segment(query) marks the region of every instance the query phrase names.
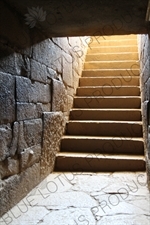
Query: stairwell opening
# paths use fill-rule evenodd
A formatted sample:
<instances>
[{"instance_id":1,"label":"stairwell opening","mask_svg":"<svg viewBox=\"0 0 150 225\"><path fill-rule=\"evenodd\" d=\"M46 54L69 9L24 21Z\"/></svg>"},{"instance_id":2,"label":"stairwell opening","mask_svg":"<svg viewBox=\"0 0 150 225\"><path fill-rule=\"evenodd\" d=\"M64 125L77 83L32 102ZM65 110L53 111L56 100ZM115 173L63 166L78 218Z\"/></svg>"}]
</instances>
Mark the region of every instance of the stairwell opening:
<instances>
[{"instance_id":1,"label":"stairwell opening","mask_svg":"<svg viewBox=\"0 0 150 225\"><path fill-rule=\"evenodd\" d=\"M16 50L15 53L10 46L3 44L2 48L4 53L2 71L0 75L3 89L2 90L6 97L2 104L6 106L1 109L1 125L0 129L3 140L3 145L1 149L5 150L2 154L1 173L2 179L1 181L3 197L2 204L2 214L12 207L21 199L33 188L49 174L53 171L55 163L55 171L101 171L105 172L112 171L145 171L145 162L143 158L144 152L141 127L141 121L143 121L145 146L145 154L147 165L147 171L149 171L149 158L148 154L149 144L148 139L149 117L149 94L148 90L149 84L149 40L148 35L140 35L136 38L132 34L130 37L124 36L125 40L120 40L121 35L117 40L113 40L116 36L106 37L81 37L51 38L36 44L29 51ZM129 52L123 53L125 46L120 45L118 53L114 53L116 45L123 43L129 47L137 39L138 47L132 46ZM101 49L107 49L107 52L102 52L98 55L95 51L100 46ZM21 190L19 196L15 197L18 190ZM120 123L122 131L122 137L120 137ZM64 131L67 126L67 135L64 135ZM61 152L59 152L60 142L61 140ZM71 121L66 126L69 117ZM112 39L112 46L108 45ZM140 60L136 57L139 53ZM102 149L102 155L98 154ZM120 153L121 148L124 154ZM138 75L140 78L140 88ZM142 115L140 108L142 105ZM5 204L7 200L10 204ZM115 95L115 101L112 100ZM114 104L118 104L117 108ZM101 104L102 108L98 108ZM68 152L68 156L64 153ZM25 191L23 187L27 187ZM114 134L115 131L119 132Z\"/></svg>"}]
</instances>

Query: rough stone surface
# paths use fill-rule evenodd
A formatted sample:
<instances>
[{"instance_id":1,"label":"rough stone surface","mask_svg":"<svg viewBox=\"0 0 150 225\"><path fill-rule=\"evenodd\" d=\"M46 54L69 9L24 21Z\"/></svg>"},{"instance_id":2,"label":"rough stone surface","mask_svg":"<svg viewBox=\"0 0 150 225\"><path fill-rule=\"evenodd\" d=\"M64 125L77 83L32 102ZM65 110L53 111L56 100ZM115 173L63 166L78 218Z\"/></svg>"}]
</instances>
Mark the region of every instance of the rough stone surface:
<instances>
[{"instance_id":1,"label":"rough stone surface","mask_svg":"<svg viewBox=\"0 0 150 225\"><path fill-rule=\"evenodd\" d=\"M33 47L33 59L34 59L39 62L61 73L62 67L60 60L61 56L61 49L57 46L49 39L47 39L38 44L35 44Z\"/></svg>"},{"instance_id":2,"label":"rough stone surface","mask_svg":"<svg viewBox=\"0 0 150 225\"><path fill-rule=\"evenodd\" d=\"M50 175L34 189L20 202L6 214L1 219L1 224L3 225L10 220L10 225L24 225L32 223L34 225L38 225L39 223L42 225L60 225L58 224L67 225L65 224L74 225L78 224L89 225L98 225L102 224L105 225L109 224L118 225L129 225L133 224L140 225L142 224L149 225L150 210L149 205L149 201L150 195L146 183L146 173L112 173L98 174L90 173L86 174L74 173L55 173ZM24 209L24 213L20 211L18 207ZM14 218L18 216L18 218Z\"/></svg>"},{"instance_id":3,"label":"rough stone surface","mask_svg":"<svg viewBox=\"0 0 150 225\"><path fill-rule=\"evenodd\" d=\"M11 129L13 129L12 134L12 140L10 148L10 156L14 156L17 151L18 145L18 140L19 130L19 126L18 122L14 122L13 124L13 128Z\"/></svg>"},{"instance_id":4,"label":"rough stone surface","mask_svg":"<svg viewBox=\"0 0 150 225\"><path fill-rule=\"evenodd\" d=\"M73 74L75 71L80 77L81 73L80 66L83 62L87 48L82 43L86 37L58 38L47 38L44 31L36 28L32 29L26 24L25 15L21 17L18 11L19 7L13 7L13 1L11 4L1 1L0 6L2 12L1 17L3 21L0 31L0 167L1 171L0 184L1 196L4 198L0 204L1 208L1 215L23 197L27 192L31 190L38 180L40 175L39 169L43 177L52 172L54 163L55 155L59 148L60 138L64 129L64 118L68 114L71 106L68 102L67 93L73 98L73 93L75 93L76 84L76 80ZM51 117L51 122L47 118L48 124L44 124L43 112L52 112L62 111L64 113L57 117L55 122L55 116ZM37 173L34 169L34 179L30 173L36 164L38 165ZM46 19L52 19L52 14L47 14ZM71 60L76 57L77 63ZM77 56L83 52L82 58ZM23 14L27 13L27 3L26 8ZM42 143L43 133L44 135L43 148ZM37 164L40 160L43 163ZM40 169L41 164L44 170Z\"/></svg>"},{"instance_id":5,"label":"rough stone surface","mask_svg":"<svg viewBox=\"0 0 150 225\"><path fill-rule=\"evenodd\" d=\"M0 179L3 179L7 177L11 176L15 174L18 174L19 172L19 160L15 159L11 159L10 157L5 160L1 162L0 163Z\"/></svg>"},{"instance_id":6,"label":"rough stone surface","mask_svg":"<svg viewBox=\"0 0 150 225\"><path fill-rule=\"evenodd\" d=\"M43 113L43 142L41 158L41 174L43 177L47 175L53 171L54 164L55 160L56 153L59 151L60 139L64 132L65 123L63 115L61 112L51 112L49 113Z\"/></svg>"},{"instance_id":7,"label":"rough stone surface","mask_svg":"<svg viewBox=\"0 0 150 225\"><path fill-rule=\"evenodd\" d=\"M37 163L25 171L17 175L12 176L1 183L0 194L1 198L0 199L0 205L2 210L0 210L0 215L1 217L3 213L6 212L12 207L17 204L20 200L21 199L26 196L26 194L40 182L40 165L41 164Z\"/></svg>"},{"instance_id":8,"label":"rough stone surface","mask_svg":"<svg viewBox=\"0 0 150 225\"><path fill-rule=\"evenodd\" d=\"M49 103L50 101L50 85L48 84L43 84L38 82L34 82L32 83L30 79L21 77L16 77L16 81L17 95L17 101L19 102L23 102L38 103L36 102L45 103Z\"/></svg>"},{"instance_id":9,"label":"rough stone surface","mask_svg":"<svg viewBox=\"0 0 150 225\"><path fill-rule=\"evenodd\" d=\"M49 112L50 110L50 103L45 104L39 103L36 104L32 103L17 103L17 120L20 121L20 120L33 119L41 117L43 112Z\"/></svg>"},{"instance_id":10,"label":"rough stone surface","mask_svg":"<svg viewBox=\"0 0 150 225\"><path fill-rule=\"evenodd\" d=\"M149 190L150 188L150 167L149 148L150 144L149 133L148 128L150 120L149 121L150 115L150 75L149 70L150 72L150 40L148 35L142 35L138 37L139 45L139 53L140 57L141 77L141 84L142 102L142 113L143 123L143 127L144 133L143 131L145 143L145 153L147 168L148 178L149 186Z\"/></svg>"},{"instance_id":11,"label":"rough stone surface","mask_svg":"<svg viewBox=\"0 0 150 225\"><path fill-rule=\"evenodd\" d=\"M13 122L14 120L15 122L15 79L11 75L5 74L0 72L0 124L4 124Z\"/></svg>"},{"instance_id":12,"label":"rough stone surface","mask_svg":"<svg viewBox=\"0 0 150 225\"><path fill-rule=\"evenodd\" d=\"M23 150L20 155L20 167L21 171L22 171L31 166L35 163L39 162L41 154L41 144L39 144Z\"/></svg>"},{"instance_id":13,"label":"rough stone surface","mask_svg":"<svg viewBox=\"0 0 150 225\"><path fill-rule=\"evenodd\" d=\"M33 146L37 144L41 144L42 138L42 120L40 119L37 119L33 120L28 120L24 121L24 136L28 147Z\"/></svg>"},{"instance_id":14,"label":"rough stone surface","mask_svg":"<svg viewBox=\"0 0 150 225\"><path fill-rule=\"evenodd\" d=\"M73 59L70 55L63 53L62 58L63 74L63 78L64 84L72 87L73 85L72 71L72 67Z\"/></svg>"},{"instance_id":15,"label":"rough stone surface","mask_svg":"<svg viewBox=\"0 0 150 225\"><path fill-rule=\"evenodd\" d=\"M52 83L53 81L52 97L52 111L60 111L64 112L66 110L65 107L67 104L67 93L65 89L65 87L62 81L57 80L53 79Z\"/></svg>"},{"instance_id":16,"label":"rough stone surface","mask_svg":"<svg viewBox=\"0 0 150 225\"><path fill-rule=\"evenodd\" d=\"M49 84L51 83L51 79L54 78L58 77L57 76L56 70L55 72L53 69L51 69L44 65L34 60L31 60L31 79L37 81L44 83L48 83Z\"/></svg>"},{"instance_id":17,"label":"rough stone surface","mask_svg":"<svg viewBox=\"0 0 150 225\"><path fill-rule=\"evenodd\" d=\"M9 156L10 152L9 151L10 145L11 147L12 135L12 130L10 124L6 124L8 125L0 125L0 161L4 160L5 158Z\"/></svg>"}]
</instances>

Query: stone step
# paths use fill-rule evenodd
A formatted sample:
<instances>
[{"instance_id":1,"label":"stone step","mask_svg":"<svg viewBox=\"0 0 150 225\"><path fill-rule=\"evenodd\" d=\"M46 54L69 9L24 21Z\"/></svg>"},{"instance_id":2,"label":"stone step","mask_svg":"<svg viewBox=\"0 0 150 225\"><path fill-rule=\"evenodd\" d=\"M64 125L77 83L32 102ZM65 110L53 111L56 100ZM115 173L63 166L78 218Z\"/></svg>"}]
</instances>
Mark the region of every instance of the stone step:
<instances>
[{"instance_id":1,"label":"stone step","mask_svg":"<svg viewBox=\"0 0 150 225\"><path fill-rule=\"evenodd\" d=\"M94 46L94 47L109 46L124 46L133 45L137 45L137 38L133 39L129 39L115 40L113 40L109 41L111 40L103 40L105 39L98 41L93 41L93 42L91 41L88 47L91 48Z\"/></svg>"},{"instance_id":2,"label":"stone step","mask_svg":"<svg viewBox=\"0 0 150 225\"><path fill-rule=\"evenodd\" d=\"M122 36L118 35L103 36L91 36L91 42L89 43L95 43L93 42L100 43L102 41L108 41L106 40L110 41L114 41L113 40L117 41L126 40L124 39L130 40L128 39L132 40L131 39L133 40L137 40L137 35L132 34L130 35L120 35Z\"/></svg>"},{"instance_id":3,"label":"stone step","mask_svg":"<svg viewBox=\"0 0 150 225\"><path fill-rule=\"evenodd\" d=\"M76 97L78 96L74 97L74 108L109 108L123 108L121 109L128 108L135 108L140 109L141 105L141 98L139 97L129 97L131 96L125 97L114 96L112 97L96 97L98 96L92 97L85 96L83 97Z\"/></svg>"},{"instance_id":4,"label":"stone step","mask_svg":"<svg viewBox=\"0 0 150 225\"><path fill-rule=\"evenodd\" d=\"M122 155L106 155L96 154L76 153L67 153L63 152L65 153L58 153L56 156L55 171L67 171L71 172L75 171L86 172L106 172L127 171L145 171L145 160L143 156L139 156L133 155L134 156Z\"/></svg>"},{"instance_id":5,"label":"stone step","mask_svg":"<svg viewBox=\"0 0 150 225\"><path fill-rule=\"evenodd\" d=\"M83 120L81 121L69 121L66 125L66 134L73 135L79 135L98 136L104 136L123 137L142 137L142 124L141 122L133 121L99 121L87 120Z\"/></svg>"},{"instance_id":6,"label":"stone step","mask_svg":"<svg viewBox=\"0 0 150 225\"><path fill-rule=\"evenodd\" d=\"M94 47L90 49L89 47L87 52L88 54L91 53L89 54L94 53L116 53L121 52L119 53L124 52L122 53L129 52L137 52L138 50L138 49L137 45L131 45L126 46L114 46L108 47L110 46L106 47L105 46L99 47Z\"/></svg>"},{"instance_id":7,"label":"stone step","mask_svg":"<svg viewBox=\"0 0 150 225\"><path fill-rule=\"evenodd\" d=\"M93 61L85 62L84 67L85 71L87 69L128 69L132 68L133 64L136 68L137 69L141 68L139 67L139 63L132 60L128 61Z\"/></svg>"},{"instance_id":8,"label":"stone step","mask_svg":"<svg viewBox=\"0 0 150 225\"><path fill-rule=\"evenodd\" d=\"M122 87L123 86L135 86L133 85L139 86L139 78L134 76L135 77L128 76L124 77L118 76L113 76L111 77L81 77L79 80L79 85L80 87L85 86L101 86L106 85L114 87L118 86Z\"/></svg>"},{"instance_id":9,"label":"stone step","mask_svg":"<svg viewBox=\"0 0 150 225\"><path fill-rule=\"evenodd\" d=\"M109 61L114 60L112 61L127 60L138 60L138 52L127 52L125 53L106 53L108 54L104 53L98 54L99 53L91 54L87 54L86 57L86 62L89 61L107 61L107 60Z\"/></svg>"},{"instance_id":10,"label":"stone step","mask_svg":"<svg viewBox=\"0 0 150 225\"><path fill-rule=\"evenodd\" d=\"M123 87L117 86L116 87L110 86L99 86L101 87L95 86L96 87L92 86L94 87L81 87L77 88L77 96L139 96L140 94L140 88L136 86L126 86L128 87L121 86Z\"/></svg>"},{"instance_id":11,"label":"stone step","mask_svg":"<svg viewBox=\"0 0 150 225\"><path fill-rule=\"evenodd\" d=\"M91 153L110 154L127 154L140 155L144 155L144 143L142 138L138 138L116 137L99 137L93 136L95 137L87 136L67 136L67 135L62 137L61 142L61 151L64 152L77 152L86 153L93 152Z\"/></svg>"},{"instance_id":12,"label":"stone step","mask_svg":"<svg viewBox=\"0 0 150 225\"><path fill-rule=\"evenodd\" d=\"M141 75L140 74L140 72L138 68L136 68L137 65L136 64L134 65L129 69L91 69L87 70L87 69L82 71L82 76L85 77L97 77L104 76L102 77L109 76L120 76L124 77L129 76L133 77Z\"/></svg>"},{"instance_id":13,"label":"stone step","mask_svg":"<svg viewBox=\"0 0 150 225\"><path fill-rule=\"evenodd\" d=\"M139 109L103 109L77 109L73 108L70 112L70 120L108 120L125 121L141 121L141 110Z\"/></svg>"}]
</instances>

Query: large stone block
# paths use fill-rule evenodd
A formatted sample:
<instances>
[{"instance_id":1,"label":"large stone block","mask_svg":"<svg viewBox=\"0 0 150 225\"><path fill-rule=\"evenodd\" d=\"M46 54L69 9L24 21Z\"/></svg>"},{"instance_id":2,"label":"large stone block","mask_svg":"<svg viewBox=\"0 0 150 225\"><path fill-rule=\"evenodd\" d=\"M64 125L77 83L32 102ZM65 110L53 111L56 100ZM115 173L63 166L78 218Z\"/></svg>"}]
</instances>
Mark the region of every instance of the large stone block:
<instances>
[{"instance_id":1,"label":"large stone block","mask_svg":"<svg viewBox=\"0 0 150 225\"><path fill-rule=\"evenodd\" d=\"M62 67L60 60L62 50L55 44L49 39L47 39L37 44L33 45L33 59L34 59L39 62L61 73Z\"/></svg>"},{"instance_id":2,"label":"large stone block","mask_svg":"<svg viewBox=\"0 0 150 225\"><path fill-rule=\"evenodd\" d=\"M9 157L10 158L8 158L5 160L1 162L0 163L0 179L5 179L7 177L11 176L15 174L18 174L19 172L19 160L15 159L13 159Z\"/></svg>"},{"instance_id":3,"label":"large stone block","mask_svg":"<svg viewBox=\"0 0 150 225\"><path fill-rule=\"evenodd\" d=\"M72 67L73 59L69 54L63 53L62 57L63 73L63 81L65 85L70 86L72 87L73 85L72 71Z\"/></svg>"},{"instance_id":4,"label":"large stone block","mask_svg":"<svg viewBox=\"0 0 150 225\"><path fill-rule=\"evenodd\" d=\"M34 146L33 146L29 148L23 150L20 155L20 167L21 171L22 171L31 166L35 163L39 162L41 154L41 144L39 144Z\"/></svg>"},{"instance_id":5,"label":"large stone block","mask_svg":"<svg viewBox=\"0 0 150 225\"><path fill-rule=\"evenodd\" d=\"M68 53L70 49L70 44L69 46L68 38L66 37L62 37L60 38L52 38L52 40L60 49L64 49L62 50Z\"/></svg>"},{"instance_id":6,"label":"large stone block","mask_svg":"<svg viewBox=\"0 0 150 225\"><path fill-rule=\"evenodd\" d=\"M141 70L142 74L142 78L144 84L148 79L150 76L149 72L150 68L150 63L149 58L146 62L146 63L142 71Z\"/></svg>"},{"instance_id":7,"label":"large stone block","mask_svg":"<svg viewBox=\"0 0 150 225\"><path fill-rule=\"evenodd\" d=\"M22 120L31 119L39 118L41 117L43 112L48 112L50 111L50 107L51 107L50 103L45 104L39 103L36 104L32 103L17 103L17 119L18 121Z\"/></svg>"},{"instance_id":8,"label":"large stone block","mask_svg":"<svg viewBox=\"0 0 150 225\"><path fill-rule=\"evenodd\" d=\"M7 179L1 183L0 194L0 217L15 205L24 197L26 196L28 192L32 190L41 180L40 179L40 163L37 163L20 174L12 176ZM27 207L25 211L29 209Z\"/></svg>"},{"instance_id":9,"label":"large stone block","mask_svg":"<svg viewBox=\"0 0 150 225\"><path fill-rule=\"evenodd\" d=\"M64 112L66 108L67 100L67 93L64 85L62 81L59 81L54 79L52 82L53 85L51 86L53 87L52 90L52 111L60 111Z\"/></svg>"},{"instance_id":10,"label":"large stone block","mask_svg":"<svg viewBox=\"0 0 150 225\"><path fill-rule=\"evenodd\" d=\"M42 138L42 119L33 119L31 120L20 121L19 123L19 127L18 144L18 153L20 153L25 149L32 146L36 145L41 144Z\"/></svg>"},{"instance_id":11,"label":"large stone block","mask_svg":"<svg viewBox=\"0 0 150 225\"><path fill-rule=\"evenodd\" d=\"M17 121L22 120L28 119L32 119L37 118L37 110L36 112L37 108L37 105L33 103L17 103Z\"/></svg>"},{"instance_id":12,"label":"large stone block","mask_svg":"<svg viewBox=\"0 0 150 225\"><path fill-rule=\"evenodd\" d=\"M0 124L4 124L13 122L14 120L15 122L15 78L12 76L7 74L1 73L0 74Z\"/></svg>"},{"instance_id":13,"label":"large stone block","mask_svg":"<svg viewBox=\"0 0 150 225\"><path fill-rule=\"evenodd\" d=\"M27 144L28 147L33 146L39 144L41 144L42 138L42 119L35 119L31 120L25 120L24 123L24 134L25 140Z\"/></svg>"},{"instance_id":14,"label":"large stone block","mask_svg":"<svg viewBox=\"0 0 150 225\"><path fill-rule=\"evenodd\" d=\"M7 157L8 157L10 153L9 151L10 145L11 147L12 135L12 130L10 124L6 124L8 125L0 125L0 161L2 161Z\"/></svg>"},{"instance_id":15,"label":"large stone block","mask_svg":"<svg viewBox=\"0 0 150 225\"><path fill-rule=\"evenodd\" d=\"M50 112L51 110L51 103L44 104L40 103L37 103L37 112L38 116L36 117L40 118L38 117L42 117L43 112Z\"/></svg>"},{"instance_id":16,"label":"large stone block","mask_svg":"<svg viewBox=\"0 0 150 225\"><path fill-rule=\"evenodd\" d=\"M51 79L53 79L57 77L57 75L56 71L55 71L52 69L51 69L44 65L34 60L31 60L31 79L37 81L50 84L51 83Z\"/></svg>"},{"instance_id":17,"label":"large stone block","mask_svg":"<svg viewBox=\"0 0 150 225\"><path fill-rule=\"evenodd\" d=\"M65 120L62 113L60 112L53 112L49 113L43 113L43 122L44 120L43 129L43 141L41 160L41 175L43 178L53 171L55 160L56 153L59 151L60 147L60 140L64 132L65 124Z\"/></svg>"},{"instance_id":18,"label":"large stone block","mask_svg":"<svg viewBox=\"0 0 150 225\"><path fill-rule=\"evenodd\" d=\"M21 77L16 77L17 101L19 102L23 102L38 103L36 102L45 103L49 103L51 101L51 97L50 86L49 84L45 84L37 82L33 82L33 84L30 79Z\"/></svg>"},{"instance_id":19,"label":"large stone block","mask_svg":"<svg viewBox=\"0 0 150 225\"><path fill-rule=\"evenodd\" d=\"M10 156L14 156L16 154L18 146L18 142L19 130L19 123L18 122L14 122L12 127L13 133L12 132L13 136L10 148Z\"/></svg>"}]
</instances>

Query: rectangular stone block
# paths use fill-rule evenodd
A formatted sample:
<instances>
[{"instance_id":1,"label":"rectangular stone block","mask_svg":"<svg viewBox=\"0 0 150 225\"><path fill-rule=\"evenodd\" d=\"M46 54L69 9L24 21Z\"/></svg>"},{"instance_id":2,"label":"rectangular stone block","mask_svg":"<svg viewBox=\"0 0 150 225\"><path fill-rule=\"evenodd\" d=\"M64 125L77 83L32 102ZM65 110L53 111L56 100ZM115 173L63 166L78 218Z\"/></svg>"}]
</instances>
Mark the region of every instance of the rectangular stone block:
<instances>
[{"instance_id":1,"label":"rectangular stone block","mask_svg":"<svg viewBox=\"0 0 150 225\"><path fill-rule=\"evenodd\" d=\"M57 77L57 75L56 71L55 71L52 69L51 69L44 65L34 60L31 60L31 78L32 80L41 82L50 84L51 83L51 79L53 79Z\"/></svg>"},{"instance_id":2,"label":"rectangular stone block","mask_svg":"<svg viewBox=\"0 0 150 225\"><path fill-rule=\"evenodd\" d=\"M32 120L25 120L24 123L24 137L28 147L33 146L39 144L41 144L42 138L42 119L34 119Z\"/></svg>"},{"instance_id":3,"label":"rectangular stone block","mask_svg":"<svg viewBox=\"0 0 150 225\"><path fill-rule=\"evenodd\" d=\"M33 82L33 84L30 79L22 77L16 77L16 83L17 101L20 102L38 103L36 102L44 103L49 103L51 101L51 97L50 86L49 84L45 84L37 82Z\"/></svg>"},{"instance_id":4,"label":"rectangular stone block","mask_svg":"<svg viewBox=\"0 0 150 225\"><path fill-rule=\"evenodd\" d=\"M65 52L69 52L70 48L69 41L68 43L68 38L66 37L63 37L59 38L52 38L53 43L57 43L56 44L59 48L64 50Z\"/></svg>"},{"instance_id":5,"label":"rectangular stone block","mask_svg":"<svg viewBox=\"0 0 150 225\"><path fill-rule=\"evenodd\" d=\"M142 74L142 78L144 84L146 81L147 81L150 76L149 71L150 67L150 63L149 58L146 62L145 67L144 65L142 72L141 70Z\"/></svg>"},{"instance_id":6,"label":"rectangular stone block","mask_svg":"<svg viewBox=\"0 0 150 225\"><path fill-rule=\"evenodd\" d=\"M22 120L28 119L32 119L37 118L37 113L36 108L37 110L36 104L30 103L17 103L17 121Z\"/></svg>"},{"instance_id":7,"label":"rectangular stone block","mask_svg":"<svg viewBox=\"0 0 150 225\"><path fill-rule=\"evenodd\" d=\"M50 103L44 104L40 103L34 104L36 103L17 103L17 121L29 119L34 119L39 118L41 117L43 112L48 112L50 111L50 107L51 107Z\"/></svg>"},{"instance_id":8,"label":"rectangular stone block","mask_svg":"<svg viewBox=\"0 0 150 225\"><path fill-rule=\"evenodd\" d=\"M39 62L61 73L62 67L62 66L59 59L61 56L61 52L62 50L55 44L49 39L47 39L37 44L33 45L33 59L34 59Z\"/></svg>"},{"instance_id":9,"label":"rectangular stone block","mask_svg":"<svg viewBox=\"0 0 150 225\"><path fill-rule=\"evenodd\" d=\"M67 93L64 85L62 81L60 81L53 79L52 84L52 111L60 111L64 112L66 108L67 102Z\"/></svg>"},{"instance_id":10,"label":"rectangular stone block","mask_svg":"<svg viewBox=\"0 0 150 225\"><path fill-rule=\"evenodd\" d=\"M8 125L0 125L0 161L2 161L7 157L10 155L9 149L10 149L12 138L12 130L10 124L6 124Z\"/></svg>"},{"instance_id":11,"label":"rectangular stone block","mask_svg":"<svg viewBox=\"0 0 150 225\"><path fill-rule=\"evenodd\" d=\"M0 124L4 124L13 122L14 120L15 122L15 78L12 76L4 73L0 73Z\"/></svg>"},{"instance_id":12,"label":"rectangular stone block","mask_svg":"<svg viewBox=\"0 0 150 225\"><path fill-rule=\"evenodd\" d=\"M42 119L31 119L33 120L29 120L21 121L19 122L18 137L18 154L19 154L25 149L32 146L36 145L41 144L42 138Z\"/></svg>"},{"instance_id":13,"label":"rectangular stone block","mask_svg":"<svg viewBox=\"0 0 150 225\"><path fill-rule=\"evenodd\" d=\"M20 155L20 167L21 171L22 171L31 166L35 163L39 162L41 154L41 144L39 144L34 146L33 146L29 148L23 150Z\"/></svg>"},{"instance_id":14,"label":"rectangular stone block","mask_svg":"<svg viewBox=\"0 0 150 225\"><path fill-rule=\"evenodd\" d=\"M43 129L43 139L42 144L43 142L41 157L41 174L42 178L46 177L47 175L53 171L55 160L56 153L59 151L60 147L60 142L61 138L64 133L65 125L65 120L62 113L60 112L51 112L49 113L43 113L43 122L44 120Z\"/></svg>"},{"instance_id":15,"label":"rectangular stone block","mask_svg":"<svg viewBox=\"0 0 150 225\"><path fill-rule=\"evenodd\" d=\"M63 73L62 77L63 75L63 81L65 85L70 86L72 87L73 85L72 70L72 68L73 60L71 56L65 53L63 53L62 58Z\"/></svg>"}]
</instances>

